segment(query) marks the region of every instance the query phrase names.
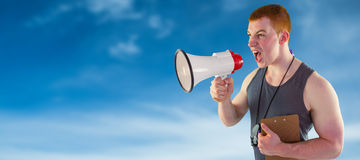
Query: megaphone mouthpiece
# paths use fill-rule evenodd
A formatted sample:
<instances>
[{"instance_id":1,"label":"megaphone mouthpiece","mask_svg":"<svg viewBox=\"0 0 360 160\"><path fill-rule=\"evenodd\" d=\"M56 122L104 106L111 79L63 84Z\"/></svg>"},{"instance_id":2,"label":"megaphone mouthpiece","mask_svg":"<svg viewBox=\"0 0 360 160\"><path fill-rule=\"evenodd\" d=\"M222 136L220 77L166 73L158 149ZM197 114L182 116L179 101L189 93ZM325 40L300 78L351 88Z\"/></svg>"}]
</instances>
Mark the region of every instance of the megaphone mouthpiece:
<instances>
[{"instance_id":1,"label":"megaphone mouthpiece","mask_svg":"<svg viewBox=\"0 0 360 160\"><path fill-rule=\"evenodd\" d=\"M241 56L238 54L237 54L230 50L228 50L231 54L233 58L234 62L234 68L232 72L232 75L235 71L236 70L237 70L241 68L243 64L243 60Z\"/></svg>"}]
</instances>

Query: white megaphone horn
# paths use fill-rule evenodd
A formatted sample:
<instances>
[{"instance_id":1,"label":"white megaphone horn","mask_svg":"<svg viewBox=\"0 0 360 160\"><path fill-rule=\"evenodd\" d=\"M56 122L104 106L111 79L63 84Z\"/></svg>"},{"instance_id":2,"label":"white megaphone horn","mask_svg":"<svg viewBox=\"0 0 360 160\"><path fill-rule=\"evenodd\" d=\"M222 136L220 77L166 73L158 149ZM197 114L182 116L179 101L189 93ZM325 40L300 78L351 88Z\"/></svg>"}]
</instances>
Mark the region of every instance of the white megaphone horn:
<instances>
[{"instance_id":1,"label":"white megaphone horn","mask_svg":"<svg viewBox=\"0 0 360 160\"><path fill-rule=\"evenodd\" d=\"M200 56L192 55L183 51L182 49L178 49L175 54L175 67L178 80L180 84L184 91L188 93L192 91L193 87L203 80L213 76L218 76L224 79L235 71L241 68L243 64L243 60L241 56L229 50L222 52L213 53L213 56Z\"/></svg>"}]
</instances>

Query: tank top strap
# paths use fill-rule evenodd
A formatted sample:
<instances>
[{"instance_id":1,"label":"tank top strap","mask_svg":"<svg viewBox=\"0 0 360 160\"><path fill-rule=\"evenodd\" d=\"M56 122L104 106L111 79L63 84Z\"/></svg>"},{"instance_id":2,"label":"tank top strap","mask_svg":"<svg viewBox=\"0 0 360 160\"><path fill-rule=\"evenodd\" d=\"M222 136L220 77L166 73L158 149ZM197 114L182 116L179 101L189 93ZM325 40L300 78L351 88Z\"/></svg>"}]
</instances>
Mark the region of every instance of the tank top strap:
<instances>
[{"instance_id":1,"label":"tank top strap","mask_svg":"<svg viewBox=\"0 0 360 160\"><path fill-rule=\"evenodd\" d=\"M306 64L302 62L301 64L293 76L293 78L290 78L294 81L291 83L295 83L296 88L297 87L303 91L305 87L308 77L314 72L314 70L308 66Z\"/></svg>"}]
</instances>

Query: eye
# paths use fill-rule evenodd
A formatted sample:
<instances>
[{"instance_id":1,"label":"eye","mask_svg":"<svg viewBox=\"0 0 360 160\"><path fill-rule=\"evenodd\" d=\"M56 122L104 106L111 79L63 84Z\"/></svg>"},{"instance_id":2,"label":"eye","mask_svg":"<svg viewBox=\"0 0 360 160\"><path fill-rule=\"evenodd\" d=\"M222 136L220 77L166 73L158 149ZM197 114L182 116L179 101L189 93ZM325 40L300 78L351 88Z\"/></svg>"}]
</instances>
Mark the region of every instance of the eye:
<instances>
[{"instance_id":1,"label":"eye","mask_svg":"<svg viewBox=\"0 0 360 160\"><path fill-rule=\"evenodd\" d=\"M257 34L257 37L260 38L266 36L263 34Z\"/></svg>"}]
</instances>

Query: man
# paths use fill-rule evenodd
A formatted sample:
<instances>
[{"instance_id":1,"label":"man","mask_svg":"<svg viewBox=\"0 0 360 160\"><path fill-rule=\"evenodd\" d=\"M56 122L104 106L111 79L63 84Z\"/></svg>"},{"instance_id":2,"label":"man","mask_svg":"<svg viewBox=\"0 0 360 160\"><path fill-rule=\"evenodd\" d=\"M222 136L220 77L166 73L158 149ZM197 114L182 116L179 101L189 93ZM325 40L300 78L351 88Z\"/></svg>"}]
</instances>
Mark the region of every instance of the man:
<instances>
[{"instance_id":1,"label":"man","mask_svg":"<svg viewBox=\"0 0 360 160\"><path fill-rule=\"evenodd\" d=\"M210 93L213 99L218 102L218 114L223 123L227 126L232 126L239 122L250 108L251 124L252 129L259 123L261 119L284 115L295 114L299 115L300 125L300 132L301 142L295 143L285 143L281 141L278 135L273 132L265 125L261 123L261 128L268 134L265 136L257 135L258 140L254 142L254 148L255 159L264 159L265 155L272 155L300 159L330 159L338 157L342 151L344 130L338 99L335 91L329 82L298 59L294 57L290 51L288 45L291 27L289 16L285 8L280 5L266 5L256 10L250 15L248 29L249 40L248 45L253 53L256 62L259 67L249 74L243 81L240 91L231 102L231 95L233 91L233 80L231 77L224 80L217 78L214 79L210 88ZM319 137L311 140L307 140L307 134L313 125Z\"/></svg>"}]
</instances>

